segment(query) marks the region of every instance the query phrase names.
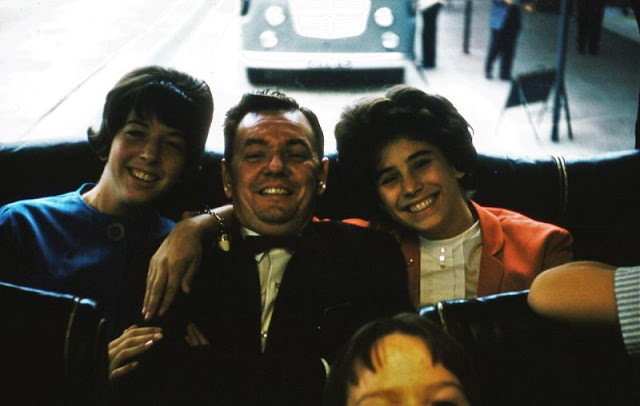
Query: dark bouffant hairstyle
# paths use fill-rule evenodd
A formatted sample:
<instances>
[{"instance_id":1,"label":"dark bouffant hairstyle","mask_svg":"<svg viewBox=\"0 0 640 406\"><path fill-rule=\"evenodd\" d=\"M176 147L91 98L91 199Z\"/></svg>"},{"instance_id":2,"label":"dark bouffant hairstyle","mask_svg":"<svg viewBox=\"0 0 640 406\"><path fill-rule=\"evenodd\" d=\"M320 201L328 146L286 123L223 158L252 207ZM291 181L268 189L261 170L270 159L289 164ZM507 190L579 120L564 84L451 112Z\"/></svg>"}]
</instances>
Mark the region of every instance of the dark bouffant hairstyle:
<instances>
[{"instance_id":1,"label":"dark bouffant hairstyle","mask_svg":"<svg viewBox=\"0 0 640 406\"><path fill-rule=\"evenodd\" d=\"M225 148L224 155L226 160L229 161L233 158L233 147L238 127L245 115L249 113L255 113L265 111L299 111L306 117L310 124L314 135L315 143L314 147L319 158L322 158L324 154L324 136L318 118L310 109L300 106L296 100L279 91L266 89L244 94L237 105L228 110L225 119L224 126Z\"/></svg>"},{"instance_id":2,"label":"dark bouffant hairstyle","mask_svg":"<svg viewBox=\"0 0 640 406\"><path fill-rule=\"evenodd\" d=\"M451 336L430 320L413 313L403 313L391 318L380 319L370 322L359 329L344 346L332 366L324 392L323 405L328 406L346 406L350 385L358 385L357 366L363 366L369 370L375 372L372 355L376 350L377 345L382 338L394 333L400 333L416 337L422 340L431 353L434 364L440 363L454 375L458 378L467 398L471 404L477 405L477 377L471 359L460 344Z\"/></svg>"},{"instance_id":3,"label":"dark bouffant hairstyle","mask_svg":"<svg viewBox=\"0 0 640 406\"><path fill-rule=\"evenodd\" d=\"M364 99L345 109L335 128L339 166L350 195L357 196L359 201L379 201L376 189L376 166L380 155L385 146L401 137L419 141L426 141L441 151L448 162L466 175L458 181L463 191L470 191L474 187L472 174L477 160L477 153L472 142L471 127L452 104L444 97L428 94L419 89L405 85L398 85L389 89L384 96ZM354 211L375 222L393 224L381 205L362 204L352 201Z\"/></svg>"},{"instance_id":4,"label":"dark bouffant hairstyle","mask_svg":"<svg viewBox=\"0 0 640 406\"><path fill-rule=\"evenodd\" d=\"M204 153L205 145L213 115L213 100L209 87L205 82L182 72L157 66L149 66L136 69L124 75L108 93L104 105L100 129L96 132L91 128L87 131L89 144L103 161L108 157L113 139L125 124L127 116L133 109L137 115L148 119L155 118L167 126L184 131L187 148L185 174L193 174L198 170Z\"/></svg>"}]
</instances>

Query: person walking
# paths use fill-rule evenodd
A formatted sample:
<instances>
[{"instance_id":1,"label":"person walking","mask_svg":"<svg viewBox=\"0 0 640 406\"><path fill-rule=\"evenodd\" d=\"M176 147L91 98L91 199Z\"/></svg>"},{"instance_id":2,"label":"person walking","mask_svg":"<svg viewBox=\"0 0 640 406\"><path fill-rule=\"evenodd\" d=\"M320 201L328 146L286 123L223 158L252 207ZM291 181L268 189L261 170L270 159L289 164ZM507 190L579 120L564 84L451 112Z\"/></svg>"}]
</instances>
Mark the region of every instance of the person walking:
<instances>
[{"instance_id":1,"label":"person walking","mask_svg":"<svg viewBox=\"0 0 640 406\"><path fill-rule=\"evenodd\" d=\"M423 67L428 68L432 68L436 66L437 27L437 19L439 11L443 3L443 0L419 0L418 4L418 8L422 16L422 37L421 39Z\"/></svg>"},{"instance_id":2,"label":"person walking","mask_svg":"<svg viewBox=\"0 0 640 406\"><path fill-rule=\"evenodd\" d=\"M515 54L517 38L522 25L522 2L519 0L492 0L490 15L490 25L491 31L489 45L485 65L485 76L488 80L493 78L493 63L499 55L501 60L500 71L500 79L505 80L510 80L513 61ZM527 2L527 8L531 7Z\"/></svg>"},{"instance_id":3,"label":"person walking","mask_svg":"<svg viewBox=\"0 0 640 406\"><path fill-rule=\"evenodd\" d=\"M604 0L582 0L577 2L578 43L578 50L580 54L585 54L587 50L592 55L596 55L599 51L601 34L604 15Z\"/></svg>"}]
</instances>

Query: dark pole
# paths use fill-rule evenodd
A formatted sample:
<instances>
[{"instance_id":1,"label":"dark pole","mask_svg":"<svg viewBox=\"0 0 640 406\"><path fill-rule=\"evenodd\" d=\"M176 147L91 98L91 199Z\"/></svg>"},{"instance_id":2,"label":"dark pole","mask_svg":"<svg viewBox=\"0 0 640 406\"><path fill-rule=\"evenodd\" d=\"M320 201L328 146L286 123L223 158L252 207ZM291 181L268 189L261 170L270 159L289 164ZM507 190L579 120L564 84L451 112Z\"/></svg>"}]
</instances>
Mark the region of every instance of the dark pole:
<instances>
[{"instance_id":1,"label":"dark pole","mask_svg":"<svg viewBox=\"0 0 640 406\"><path fill-rule=\"evenodd\" d=\"M464 21L463 40L463 51L465 54L469 54L469 50L470 30L471 26L472 4L472 0L466 0L465 7Z\"/></svg>"},{"instance_id":2,"label":"dark pole","mask_svg":"<svg viewBox=\"0 0 640 406\"><path fill-rule=\"evenodd\" d=\"M560 116L561 105L564 101L566 105L568 102L566 96L564 81L566 60L566 54L567 38L569 22L569 0L562 0L560 24L557 46L556 76L553 109L553 120L551 140L556 142L559 140L558 131L558 123ZM565 105L567 112L569 107Z\"/></svg>"}]
</instances>

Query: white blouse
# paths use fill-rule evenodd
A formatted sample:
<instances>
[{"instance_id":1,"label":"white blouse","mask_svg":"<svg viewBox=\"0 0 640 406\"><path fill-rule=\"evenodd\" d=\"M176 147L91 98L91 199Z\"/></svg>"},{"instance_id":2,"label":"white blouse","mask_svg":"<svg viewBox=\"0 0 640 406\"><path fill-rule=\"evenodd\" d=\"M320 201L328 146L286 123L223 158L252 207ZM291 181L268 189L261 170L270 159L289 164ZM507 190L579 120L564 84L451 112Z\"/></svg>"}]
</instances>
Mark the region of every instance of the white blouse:
<instances>
[{"instance_id":1,"label":"white blouse","mask_svg":"<svg viewBox=\"0 0 640 406\"><path fill-rule=\"evenodd\" d=\"M420 305L434 304L443 300L477 297L477 293L479 269L482 251L482 237L479 222L477 221L468 229L454 237L442 240L430 240L420 237Z\"/></svg>"}]
</instances>

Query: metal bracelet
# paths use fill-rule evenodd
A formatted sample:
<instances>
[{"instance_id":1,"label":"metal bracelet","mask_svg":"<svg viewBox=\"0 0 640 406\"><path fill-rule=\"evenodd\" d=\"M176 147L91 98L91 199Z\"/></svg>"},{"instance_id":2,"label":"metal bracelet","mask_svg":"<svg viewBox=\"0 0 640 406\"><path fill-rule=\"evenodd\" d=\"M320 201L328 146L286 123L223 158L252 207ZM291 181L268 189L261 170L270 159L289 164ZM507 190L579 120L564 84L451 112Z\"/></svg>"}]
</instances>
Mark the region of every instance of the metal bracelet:
<instances>
[{"instance_id":1,"label":"metal bracelet","mask_svg":"<svg viewBox=\"0 0 640 406\"><path fill-rule=\"evenodd\" d=\"M230 243L230 237L225 228L224 221L220 215L212 209L207 207L202 213L206 213L216 218L218 225L218 246L221 250L225 252L229 252L231 244Z\"/></svg>"}]
</instances>

